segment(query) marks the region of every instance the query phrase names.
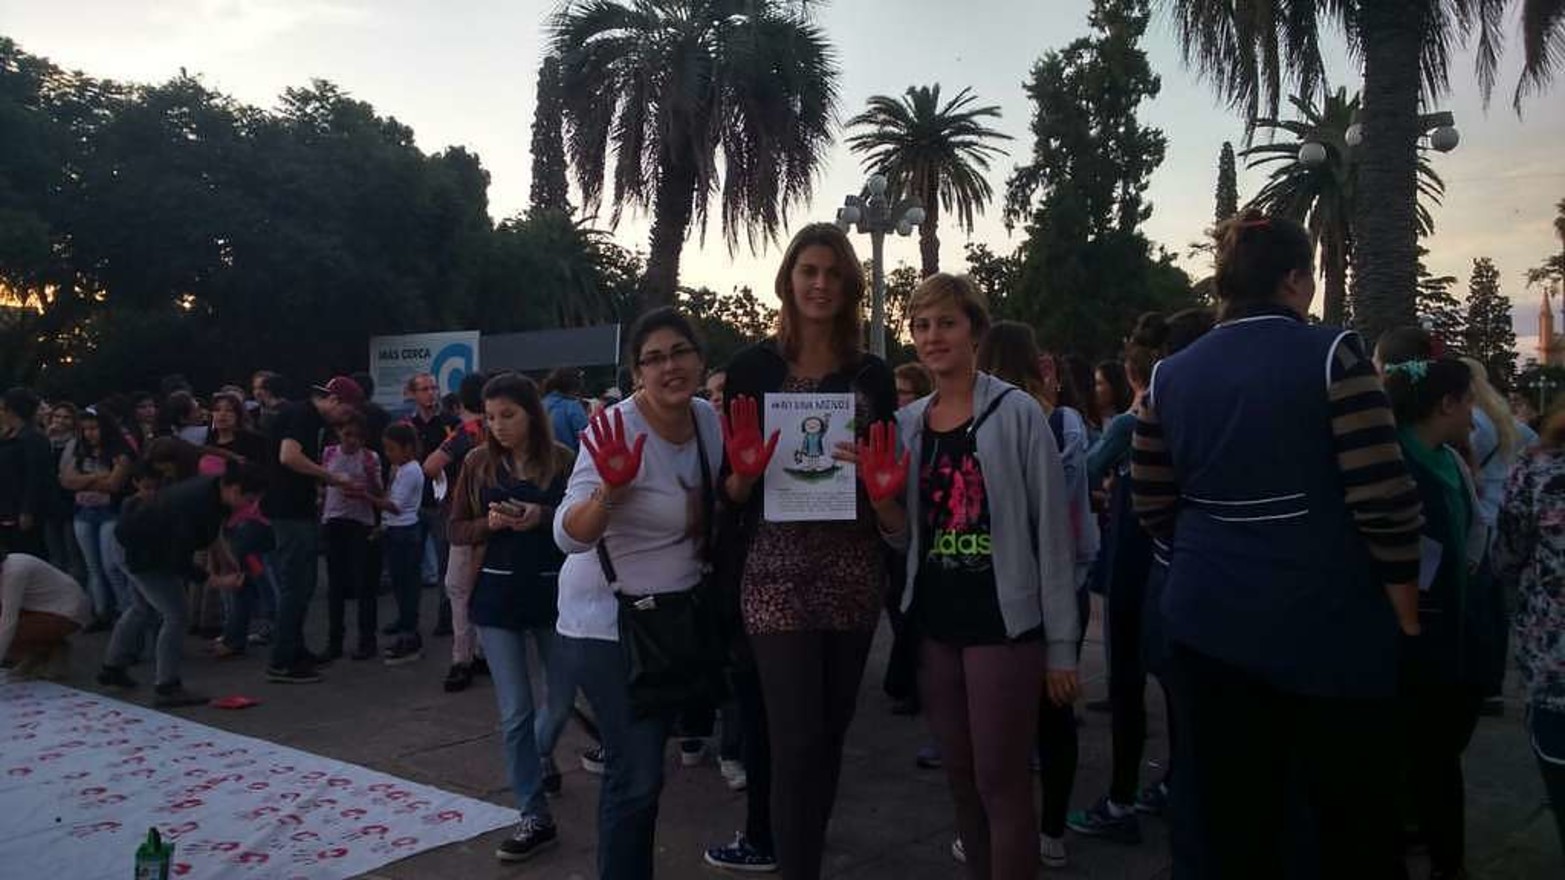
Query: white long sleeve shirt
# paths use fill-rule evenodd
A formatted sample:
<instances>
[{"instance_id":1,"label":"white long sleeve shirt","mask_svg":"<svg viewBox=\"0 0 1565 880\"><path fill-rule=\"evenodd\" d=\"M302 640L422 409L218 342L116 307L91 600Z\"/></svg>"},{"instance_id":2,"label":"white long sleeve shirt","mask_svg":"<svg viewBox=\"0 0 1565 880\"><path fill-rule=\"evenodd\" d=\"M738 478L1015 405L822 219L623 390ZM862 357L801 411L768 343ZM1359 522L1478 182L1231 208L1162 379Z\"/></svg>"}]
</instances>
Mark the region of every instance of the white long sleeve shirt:
<instances>
[{"instance_id":1,"label":"white long sleeve shirt","mask_svg":"<svg viewBox=\"0 0 1565 880\"><path fill-rule=\"evenodd\" d=\"M84 589L70 577L43 560L26 554L10 553L0 564L0 658L8 653L17 630L22 611L46 613L66 618L84 626L91 620L91 603Z\"/></svg>"},{"instance_id":2,"label":"white long sleeve shirt","mask_svg":"<svg viewBox=\"0 0 1565 880\"><path fill-rule=\"evenodd\" d=\"M627 443L634 445L636 435L647 434L640 471L622 500L616 504L603 537L619 581L616 587L625 594L646 595L686 590L696 585L702 577L702 562L692 530L693 518L700 516L701 486L696 439L677 445L664 440L649 429L632 397L612 408L624 415ZM618 606L599 559L595 544L579 542L565 532L564 522L575 505L591 502L592 492L603 483L591 456L584 452L578 456L554 522L555 541L568 556L560 572L557 631L567 637L617 641ZM708 402L697 399L692 402L715 494L723 447L717 415Z\"/></svg>"},{"instance_id":3,"label":"white long sleeve shirt","mask_svg":"<svg viewBox=\"0 0 1565 880\"><path fill-rule=\"evenodd\" d=\"M397 467L390 486L387 500L395 507L396 512L386 512L383 517L383 524L388 527L412 526L417 524L425 477L419 463L415 461L408 461Z\"/></svg>"}]
</instances>

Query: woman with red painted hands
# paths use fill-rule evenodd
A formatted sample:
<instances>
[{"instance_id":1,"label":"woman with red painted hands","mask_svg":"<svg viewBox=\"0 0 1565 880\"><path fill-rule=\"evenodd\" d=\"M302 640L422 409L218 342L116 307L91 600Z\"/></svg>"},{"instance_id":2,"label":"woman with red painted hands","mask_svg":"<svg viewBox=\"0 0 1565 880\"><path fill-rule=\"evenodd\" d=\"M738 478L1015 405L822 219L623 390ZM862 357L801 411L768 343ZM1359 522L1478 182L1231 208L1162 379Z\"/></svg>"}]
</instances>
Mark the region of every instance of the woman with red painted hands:
<instances>
[{"instance_id":1,"label":"woman with red painted hands","mask_svg":"<svg viewBox=\"0 0 1565 880\"><path fill-rule=\"evenodd\" d=\"M919 360L934 374L936 391L898 412L899 433L907 453L897 460L887 434L874 434L860 469L870 494L901 488L907 508L907 529L889 539L907 549L908 573L903 605L924 635L921 658L923 704L942 754L955 808L959 839L953 849L975 880L1005 880L1036 877L1039 858L1033 836L1036 826L1029 761L1038 721L1039 703L1023 696L1046 691L1054 705L1069 705L1077 691L1076 646L1079 623L1073 574L1075 555L1061 459L1043 410L1029 394L977 370L977 346L989 323L985 298L970 279L941 273L922 281L907 308ZM1046 856L1064 857L1048 845L1045 839Z\"/></svg>"},{"instance_id":2,"label":"woman with red painted hands","mask_svg":"<svg viewBox=\"0 0 1565 880\"><path fill-rule=\"evenodd\" d=\"M746 729L748 787L770 786L770 817L755 815L767 799L753 793L746 837L706 852L709 864L756 872L777 865L788 880L812 880L820 876L827 829L836 795L846 731L853 717L860 682L887 586L881 532L901 529L903 512L893 499L876 505L861 499L851 520L828 522L773 522L763 518L764 468L748 475L731 463L721 488L729 510L718 572L730 571L738 592L744 635L740 651L751 656L735 666L734 677ZM845 234L832 224L814 224L801 229L788 246L774 282L780 305L776 335L738 353L729 365L724 399L731 417L740 398L763 404L766 393L850 393L854 400L854 425L861 440L871 423L891 420L895 411L895 381L885 362L863 350L860 310L864 289L863 270ZM851 442L831 451L838 461L855 462L858 453ZM774 840L775 850L752 838L764 828ZM769 765L769 778L757 778L758 766Z\"/></svg>"},{"instance_id":3,"label":"woman with red painted hands","mask_svg":"<svg viewBox=\"0 0 1565 880\"><path fill-rule=\"evenodd\" d=\"M651 705L643 676L624 637L637 635L642 615L661 619L694 607L694 591L703 578L710 509L724 449L717 414L706 401L694 398L704 373L700 344L687 318L666 307L644 314L632 329L629 353L638 389L630 398L592 417L554 522L555 541L569 555L560 570L556 654L563 678L551 677L550 686L582 690L593 709L607 756L599 802L597 857L600 879L637 880L654 876L653 848L667 739L675 712Z\"/></svg>"}]
</instances>

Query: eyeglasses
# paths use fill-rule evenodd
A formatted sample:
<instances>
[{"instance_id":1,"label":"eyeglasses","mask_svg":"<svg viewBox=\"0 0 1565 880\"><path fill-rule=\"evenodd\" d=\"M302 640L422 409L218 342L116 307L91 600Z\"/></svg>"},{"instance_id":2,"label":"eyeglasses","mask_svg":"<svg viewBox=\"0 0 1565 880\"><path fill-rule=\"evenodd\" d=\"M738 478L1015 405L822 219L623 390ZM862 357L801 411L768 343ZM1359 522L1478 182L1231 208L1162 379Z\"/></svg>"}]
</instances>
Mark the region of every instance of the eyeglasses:
<instances>
[{"instance_id":1,"label":"eyeglasses","mask_svg":"<svg viewBox=\"0 0 1565 880\"><path fill-rule=\"evenodd\" d=\"M666 353L658 351L645 355L636 362L641 369L661 369L666 365L675 360L683 360L687 361L700 353L695 347L688 345L679 345Z\"/></svg>"}]
</instances>

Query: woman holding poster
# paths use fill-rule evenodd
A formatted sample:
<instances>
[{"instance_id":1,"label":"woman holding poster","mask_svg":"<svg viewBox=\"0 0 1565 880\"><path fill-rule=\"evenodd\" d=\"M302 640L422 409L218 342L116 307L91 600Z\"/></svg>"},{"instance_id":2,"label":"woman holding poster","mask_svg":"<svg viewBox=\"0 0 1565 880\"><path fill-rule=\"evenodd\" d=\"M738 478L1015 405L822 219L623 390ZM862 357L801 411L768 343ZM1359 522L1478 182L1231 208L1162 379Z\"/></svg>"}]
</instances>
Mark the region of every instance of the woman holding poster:
<instances>
[{"instance_id":1,"label":"woman holding poster","mask_svg":"<svg viewBox=\"0 0 1565 880\"><path fill-rule=\"evenodd\" d=\"M1029 695L1045 692L1053 707L1069 707L1075 696L1078 632L1074 543L1062 461L1043 410L1030 394L977 369L977 347L990 323L983 295L968 278L939 273L922 281L907 308L918 357L935 377L935 393L901 410L898 428L906 452L899 462L892 432L877 424L861 460L864 482L873 494L905 487L907 529L890 539L907 547L907 580L902 605L922 633L921 666L923 704L944 760L960 837L952 849L974 880L1006 880L1036 877L1038 858L1055 867L1065 862L1060 828L1034 848L1031 756L1040 707Z\"/></svg>"},{"instance_id":2,"label":"woman holding poster","mask_svg":"<svg viewBox=\"0 0 1565 880\"><path fill-rule=\"evenodd\" d=\"M866 437L868 425L893 418L896 386L885 362L861 349L860 305L864 287L862 267L843 231L827 223L801 229L788 247L774 285L781 304L777 335L739 353L729 366L726 390L730 448L723 486L738 535L727 567L738 580L742 621L754 663L740 663L734 681L746 720L749 815L746 834L730 846L710 849L706 860L721 867L752 867L774 855L788 880L812 880L820 875L826 831L836 794L843 745L887 583L880 532L901 530L902 512L894 497L874 504L857 489L854 438ZM788 439L763 468L750 467L734 453L734 439L759 436L762 411L767 414L766 435L775 431ZM820 504L778 504L783 482ZM832 509L836 519L807 521L801 507Z\"/></svg>"}]
</instances>

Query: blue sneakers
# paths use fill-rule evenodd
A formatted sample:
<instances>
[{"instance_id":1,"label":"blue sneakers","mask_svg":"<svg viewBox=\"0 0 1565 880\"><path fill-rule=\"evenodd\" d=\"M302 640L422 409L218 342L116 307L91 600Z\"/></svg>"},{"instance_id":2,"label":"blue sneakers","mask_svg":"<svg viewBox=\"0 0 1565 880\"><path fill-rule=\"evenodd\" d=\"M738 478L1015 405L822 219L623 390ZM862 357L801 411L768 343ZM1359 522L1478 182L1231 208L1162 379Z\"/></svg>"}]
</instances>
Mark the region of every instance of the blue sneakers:
<instances>
[{"instance_id":1,"label":"blue sneakers","mask_svg":"<svg viewBox=\"0 0 1565 880\"><path fill-rule=\"evenodd\" d=\"M750 844L743 833L737 833L732 844L707 849L703 859L708 865L722 869L748 873L773 873L779 867L773 855L762 852Z\"/></svg>"},{"instance_id":2,"label":"blue sneakers","mask_svg":"<svg viewBox=\"0 0 1565 880\"><path fill-rule=\"evenodd\" d=\"M1122 843L1135 844L1141 841L1138 818L1134 806L1119 807L1110 803L1109 798L1105 796L1086 811L1074 811L1067 816L1066 824L1071 830L1083 835L1100 838Z\"/></svg>"}]
</instances>

